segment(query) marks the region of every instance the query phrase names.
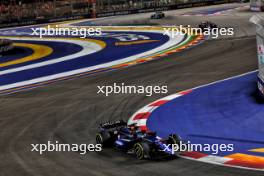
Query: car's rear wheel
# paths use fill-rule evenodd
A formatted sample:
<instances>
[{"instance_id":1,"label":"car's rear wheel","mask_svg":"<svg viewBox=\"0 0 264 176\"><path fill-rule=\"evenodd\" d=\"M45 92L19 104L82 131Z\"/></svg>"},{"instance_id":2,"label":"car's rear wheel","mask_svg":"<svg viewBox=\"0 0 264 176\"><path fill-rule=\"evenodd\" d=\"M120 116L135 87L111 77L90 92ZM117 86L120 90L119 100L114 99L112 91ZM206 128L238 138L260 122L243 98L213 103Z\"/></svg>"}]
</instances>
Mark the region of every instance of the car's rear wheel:
<instances>
[{"instance_id":1,"label":"car's rear wheel","mask_svg":"<svg viewBox=\"0 0 264 176\"><path fill-rule=\"evenodd\" d=\"M102 144L103 142L103 138L101 133L97 133L99 134L96 134L96 143L98 144Z\"/></svg>"},{"instance_id":2,"label":"car's rear wheel","mask_svg":"<svg viewBox=\"0 0 264 176\"><path fill-rule=\"evenodd\" d=\"M96 142L97 144L101 144L103 147L110 146L113 144L113 141L110 133L106 131L102 131L104 132L100 132L96 134Z\"/></svg>"}]
</instances>

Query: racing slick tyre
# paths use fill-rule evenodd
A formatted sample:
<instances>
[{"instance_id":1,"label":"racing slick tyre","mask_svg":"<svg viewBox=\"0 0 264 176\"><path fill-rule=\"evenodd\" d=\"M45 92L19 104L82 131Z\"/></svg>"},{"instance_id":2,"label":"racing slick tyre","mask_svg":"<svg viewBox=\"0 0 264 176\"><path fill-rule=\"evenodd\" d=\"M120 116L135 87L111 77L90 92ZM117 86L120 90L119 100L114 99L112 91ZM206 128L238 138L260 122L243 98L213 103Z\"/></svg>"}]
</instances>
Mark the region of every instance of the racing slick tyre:
<instances>
[{"instance_id":1,"label":"racing slick tyre","mask_svg":"<svg viewBox=\"0 0 264 176\"><path fill-rule=\"evenodd\" d=\"M96 142L97 144L101 144L103 147L107 147L113 145L113 141L110 133L106 131L102 131L104 132L100 132L96 134Z\"/></svg>"},{"instance_id":2,"label":"racing slick tyre","mask_svg":"<svg viewBox=\"0 0 264 176\"><path fill-rule=\"evenodd\" d=\"M179 145L181 141L181 137L179 135L175 134L170 134L172 135L169 135L167 142L167 144L175 145Z\"/></svg>"},{"instance_id":3,"label":"racing slick tyre","mask_svg":"<svg viewBox=\"0 0 264 176\"><path fill-rule=\"evenodd\" d=\"M148 143L144 142L139 142L135 144L133 148L135 154L137 159L141 160L145 158L149 158L149 159L151 158L150 153L150 147Z\"/></svg>"}]
</instances>

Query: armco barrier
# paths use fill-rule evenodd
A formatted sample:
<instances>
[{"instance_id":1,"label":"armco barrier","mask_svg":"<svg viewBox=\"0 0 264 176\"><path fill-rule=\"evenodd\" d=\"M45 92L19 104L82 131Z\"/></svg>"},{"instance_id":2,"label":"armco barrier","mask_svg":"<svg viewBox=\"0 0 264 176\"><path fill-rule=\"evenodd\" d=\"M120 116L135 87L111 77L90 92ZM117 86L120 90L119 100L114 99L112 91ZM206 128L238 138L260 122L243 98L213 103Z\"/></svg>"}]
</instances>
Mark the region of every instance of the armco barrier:
<instances>
[{"instance_id":1,"label":"armco barrier","mask_svg":"<svg viewBox=\"0 0 264 176\"><path fill-rule=\"evenodd\" d=\"M258 83L258 87L260 91L260 92L264 97L264 16L259 15L255 15L250 19L250 23L251 22L255 24L256 24L256 31L257 41L258 59L258 63L259 71L258 78L259 76Z\"/></svg>"}]
</instances>

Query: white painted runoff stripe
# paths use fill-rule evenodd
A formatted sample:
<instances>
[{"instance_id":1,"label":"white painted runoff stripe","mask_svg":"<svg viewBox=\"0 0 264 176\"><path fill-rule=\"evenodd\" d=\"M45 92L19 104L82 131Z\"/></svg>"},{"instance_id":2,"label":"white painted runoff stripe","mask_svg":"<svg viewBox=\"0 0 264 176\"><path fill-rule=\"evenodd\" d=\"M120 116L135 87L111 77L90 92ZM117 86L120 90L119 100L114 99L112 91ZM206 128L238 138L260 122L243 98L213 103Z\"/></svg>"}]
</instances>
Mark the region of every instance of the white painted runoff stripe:
<instances>
[{"instance_id":1,"label":"white painted runoff stripe","mask_svg":"<svg viewBox=\"0 0 264 176\"><path fill-rule=\"evenodd\" d=\"M119 64L135 60L139 58L144 56L153 54L160 51L165 50L173 46L176 46L189 39L188 37L184 40L184 35L180 35L174 38L170 38L170 40L161 46L149 51L132 56L123 59L93 66L85 68L75 70L56 74L37 78L33 79L6 85L0 86L0 91L22 86L33 84L37 83L65 77L73 75L90 71L102 68L110 67ZM11 73L19 71L31 69L39 67L56 63L82 56L89 54L92 51L85 51L85 49L80 52L73 55L64 57L62 58L56 59L49 61L43 62L13 69L7 70L0 72L0 75ZM95 44L96 45L91 45L96 48L98 46L97 51L102 48L99 45ZM72 43L72 40L68 42ZM79 43L80 41L76 42Z\"/></svg>"},{"instance_id":2,"label":"white painted runoff stripe","mask_svg":"<svg viewBox=\"0 0 264 176\"><path fill-rule=\"evenodd\" d=\"M144 113L151 112L155 110L155 107L147 106L144 107L140 109L140 113Z\"/></svg>"},{"instance_id":3,"label":"white painted runoff stripe","mask_svg":"<svg viewBox=\"0 0 264 176\"><path fill-rule=\"evenodd\" d=\"M249 74L257 72L259 70L252 70L254 71L247 72L243 74L238 75L223 79L216 81L203 85L195 87L189 90L193 90L198 89L204 87L205 87L218 83L223 82L229 80L230 80L244 76L249 75Z\"/></svg>"},{"instance_id":4,"label":"white painted runoff stripe","mask_svg":"<svg viewBox=\"0 0 264 176\"><path fill-rule=\"evenodd\" d=\"M82 47L82 50L77 53L51 60L45 61L38 63L28 65L10 69L2 71L0 71L0 75L3 75L20 71L36 68L40 67L57 63L62 62L73 59L93 53L94 53L101 50L103 48L98 44L93 42L82 40L71 40L70 38L66 40L61 39L57 38L52 38L46 39L48 38L44 38L40 41L51 41L49 42L56 41L66 43L76 44L77 45ZM32 38L14 37L10 37L10 39L15 40L20 40L35 41L39 41L41 40L38 38Z\"/></svg>"},{"instance_id":5,"label":"white painted runoff stripe","mask_svg":"<svg viewBox=\"0 0 264 176\"><path fill-rule=\"evenodd\" d=\"M218 156L214 155L210 155L197 159L197 161L208 162L214 163L223 164L229 161L233 160L233 159L225 157Z\"/></svg>"},{"instance_id":6,"label":"white painted runoff stripe","mask_svg":"<svg viewBox=\"0 0 264 176\"><path fill-rule=\"evenodd\" d=\"M78 44L84 48L81 52L71 55L60 58L47 61L35 64L33 64L16 68L3 71L0 71L0 75L2 75L30 69L36 68L44 66L61 62L83 56L94 53L90 51L92 50L95 52L99 51L101 48L100 46L94 43L90 42L84 42L77 40L70 40L70 38L67 42L67 40L62 40L62 42L65 42ZM174 38L172 38L166 43L161 46L149 51L132 56L122 59L104 64L96 65L98 66L87 67L87 71L91 71L92 70L111 66L119 64L126 62L132 61L138 58L153 54L160 51L164 50L173 46L179 45L184 38L183 34L178 36ZM28 39L24 39L20 37L12 37L13 40L36 40L39 38ZM51 41L55 40L57 41L61 41L61 39L57 39L53 38L55 39L41 39L44 41ZM154 32L158 32L156 31L151 31ZM185 39L188 40L189 38Z\"/></svg>"},{"instance_id":7,"label":"white painted runoff stripe","mask_svg":"<svg viewBox=\"0 0 264 176\"><path fill-rule=\"evenodd\" d=\"M142 126L146 126L147 120L148 119L141 119L136 121L136 125L140 127ZM131 124L132 124L132 123L131 122Z\"/></svg>"},{"instance_id":8,"label":"white painted runoff stripe","mask_svg":"<svg viewBox=\"0 0 264 176\"><path fill-rule=\"evenodd\" d=\"M148 118L149 116L147 118L141 119L133 119L138 115L144 113L151 113L155 110L160 106L162 105L152 105L154 104L161 101L169 101L184 95L185 93L185 91L181 92L167 96L150 103L145 106L141 108L137 111L129 118L128 123L128 124L132 124L136 123L138 127L146 127Z\"/></svg>"}]
</instances>

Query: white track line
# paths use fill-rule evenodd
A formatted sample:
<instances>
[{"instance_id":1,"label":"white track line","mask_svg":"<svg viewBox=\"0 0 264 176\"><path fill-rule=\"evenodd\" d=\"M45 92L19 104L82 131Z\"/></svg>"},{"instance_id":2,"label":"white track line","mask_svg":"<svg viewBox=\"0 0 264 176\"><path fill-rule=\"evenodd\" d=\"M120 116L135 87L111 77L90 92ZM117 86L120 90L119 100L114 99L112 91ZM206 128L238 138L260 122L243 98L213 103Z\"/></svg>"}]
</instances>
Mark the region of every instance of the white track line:
<instances>
[{"instance_id":1,"label":"white track line","mask_svg":"<svg viewBox=\"0 0 264 176\"><path fill-rule=\"evenodd\" d=\"M28 65L10 69L2 71L0 71L0 75L3 75L21 71L31 69L45 66L53 64L70 60L90 54L94 53L101 50L102 48L101 46L93 42L81 40L73 40L69 39L65 40L53 38L47 39L44 38L40 40L39 38L31 38L13 37L9 39L15 40L19 40L36 41L42 41L59 42L75 44L82 47L82 49L80 52L66 56L55 59L50 60Z\"/></svg>"},{"instance_id":2,"label":"white track line","mask_svg":"<svg viewBox=\"0 0 264 176\"><path fill-rule=\"evenodd\" d=\"M110 67L115 65L135 60L141 57L142 57L156 53L171 47L176 46L189 39L189 38L184 39L184 35L178 35L178 36L174 38L170 38L170 40L164 44L154 49L132 56L118 60L106 63L93 66L85 68L75 70L42 77L37 78L20 82L6 85L0 86L0 91L22 86L28 85L60 78L69 76L94 70L102 68ZM66 59L68 60L83 56L88 54L92 52L90 51L86 51L84 50L79 53L69 56L67 56L63 58L56 59L49 61L39 63L12 69L7 70L3 71L0 72L0 75L31 69L48 65L56 63L65 61ZM95 52L101 49L98 44L89 43L97 50L93 51ZM153 32L160 33L164 31L147 31L149 32ZM70 43L73 41L69 41ZM80 41L76 42L79 43ZM27 40L29 39L24 39ZM90 42L85 42L88 43Z\"/></svg>"}]
</instances>

